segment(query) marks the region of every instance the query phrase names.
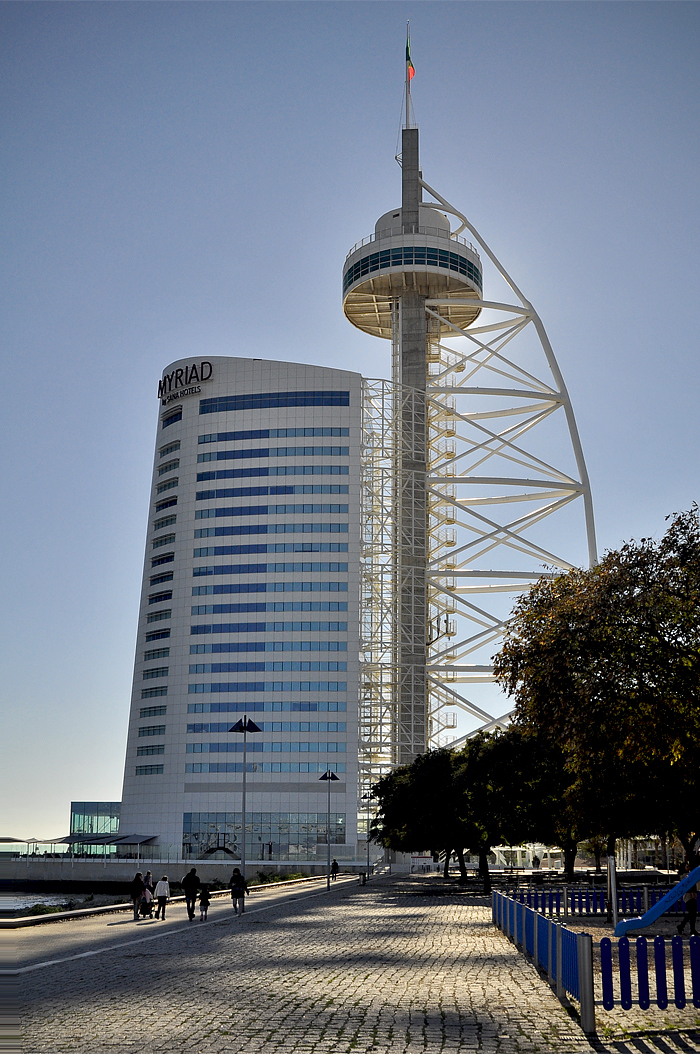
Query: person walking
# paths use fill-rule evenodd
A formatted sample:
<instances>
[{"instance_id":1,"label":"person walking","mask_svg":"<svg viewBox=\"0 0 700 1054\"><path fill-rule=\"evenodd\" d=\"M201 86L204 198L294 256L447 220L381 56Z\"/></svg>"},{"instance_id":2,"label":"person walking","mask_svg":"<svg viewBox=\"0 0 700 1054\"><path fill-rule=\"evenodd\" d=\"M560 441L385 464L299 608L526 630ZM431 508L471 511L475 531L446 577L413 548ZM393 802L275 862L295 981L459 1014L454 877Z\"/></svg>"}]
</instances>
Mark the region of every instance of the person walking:
<instances>
[{"instance_id":1,"label":"person walking","mask_svg":"<svg viewBox=\"0 0 700 1054\"><path fill-rule=\"evenodd\" d=\"M237 915L242 915L245 909L244 904L245 894L249 892L249 889L245 879L238 867L233 870L229 885L231 891L232 903Z\"/></svg>"},{"instance_id":2,"label":"person walking","mask_svg":"<svg viewBox=\"0 0 700 1054\"><path fill-rule=\"evenodd\" d=\"M166 904L170 897L170 889L167 875L163 875L161 879L156 885L154 893L157 903L155 917L157 921L160 917L162 911L162 920L165 921L166 911Z\"/></svg>"},{"instance_id":3,"label":"person walking","mask_svg":"<svg viewBox=\"0 0 700 1054\"><path fill-rule=\"evenodd\" d=\"M201 888L200 899L200 921L206 921L207 919L208 910L211 900L211 899L207 884L203 884Z\"/></svg>"},{"instance_id":4,"label":"person walking","mask_svg":"<svg viewBox=\"0 0 700 1054\"><path fill-rule=\"evenodd\" d=\"M681 922L677 927L677 932L681 935L684 931L686 923L689 923L689 934L691 937L697 934L698 892L696 884L683 895L684 914Z\"/></svg>"},{"instance_id":5,"label":"person walking","mask_svg":"<svg viewBox=\"0 0 700 1054\"><path fill-rule=\"evenodd\" d=\"M194 919L195 913L197 894L200 887L200 881L194 866L187 875L182 878L181 883L185 896L188 916L190 921Z\"/></svg>"},{"instance_id":6,"label":"person walking","mask_svg":"<svg viewBox=\"0 0 700 1054\"><path fill-rule=\"evenodd\" d=\"M136 922L139 920L139 912L145 886L142 873L139 870L135 875L130 884L130 896L133 906L134 917L133 921Z\"/></svg>"},{"instance_id":7,"label":"person walking","mask_svg":"<svg viewBox=\"0 0 700 1054\"><path fill-rule=\"evenodd\" d=\"M339 866L337 860L334 858L331 865L331 880L336 881L339 870Z\"/></svg>"}]
</instances>

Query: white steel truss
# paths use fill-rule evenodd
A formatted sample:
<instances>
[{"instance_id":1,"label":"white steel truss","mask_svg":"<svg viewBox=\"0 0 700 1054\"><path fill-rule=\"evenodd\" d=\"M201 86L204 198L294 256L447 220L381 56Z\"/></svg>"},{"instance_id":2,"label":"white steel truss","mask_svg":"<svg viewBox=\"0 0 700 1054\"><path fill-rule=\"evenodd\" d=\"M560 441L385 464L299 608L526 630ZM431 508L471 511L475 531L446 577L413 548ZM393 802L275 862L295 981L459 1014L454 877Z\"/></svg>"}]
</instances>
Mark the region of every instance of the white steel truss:
<instances>
[{"instance_id":1,"label":"white steel truss","mask_svg":"<svg viewBox=\"0 0 700 1054\"><path fill-rule=\"evenodd\" d=\"M469 714L470 732L501 726L508 722L501 693L481 688L494 681L491 657L498 649L514 598L545 573L553 575L572 567L572 535L545 528L544 522L578 500L582 505L589 564L597 560L590 486L570 399L541 319L469 221L423 181L422 186L440 203L433 206L460 219L455 235L467 228L518 300L516 304L477 300L482 312L476 322L461 330L443 316L440 299L428 299L428 474L429 542L428 596L430 620L427 675L428 683L429 747L454 739L455 707ZM555 451L539 439L553 416L564 420L564 446ZM445 334L461 338L455 346Z\"/></svg>"}]
</instances>

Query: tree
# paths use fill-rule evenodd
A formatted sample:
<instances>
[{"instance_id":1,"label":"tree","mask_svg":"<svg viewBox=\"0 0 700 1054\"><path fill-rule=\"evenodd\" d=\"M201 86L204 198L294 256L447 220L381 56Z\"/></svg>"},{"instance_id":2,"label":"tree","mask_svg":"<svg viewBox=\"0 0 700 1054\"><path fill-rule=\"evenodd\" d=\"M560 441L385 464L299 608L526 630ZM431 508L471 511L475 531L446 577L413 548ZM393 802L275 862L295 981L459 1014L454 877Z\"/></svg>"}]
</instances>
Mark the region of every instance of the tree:
<instances>
[{"instance_id":1,"label":"tree","mask_svg":"<svg viewBox=\"0 0 700 1054\"><path fill-rule=\"evenodd\" d=\"M675 516L662 540L641 539L608 554L591 570L576 569L554 578L542 578L517 604L501 651L495 660L496 678L515 701L515 723L561 745L567 770L574 776L573 797L597 803L588 835L605 830L610 836L650 829L644 813L658 813L658 798L651 792L663 775L674 787L674 793L690 805L682 773L689 775L700 770L700 523L697 506ZM686 840L697 826L685 831Z\"/></svg>"}]
</instances>

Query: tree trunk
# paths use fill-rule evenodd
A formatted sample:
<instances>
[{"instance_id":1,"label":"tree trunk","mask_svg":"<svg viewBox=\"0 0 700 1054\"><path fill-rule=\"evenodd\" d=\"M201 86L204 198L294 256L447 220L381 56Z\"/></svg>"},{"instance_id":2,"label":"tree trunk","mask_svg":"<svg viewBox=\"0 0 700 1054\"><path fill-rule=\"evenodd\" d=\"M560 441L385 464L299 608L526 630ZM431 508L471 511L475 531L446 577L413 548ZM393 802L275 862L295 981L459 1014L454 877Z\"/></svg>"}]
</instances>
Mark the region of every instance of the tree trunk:
<instances>
[{"instance_id":1,"label":"tree trunk","mask_svg":"<svg viewBox=\"0 0 700 1054\"><path fill-rule=\"evenodd\" d=\"M614 833L607 836L606 845L606 856L616 856L616 836Z\"/></svg>"},{"instance_id":2,"label":"tree trunk","mask_svg":"<svg viewBox=\"0 0 700 1054\"><path fill-rule=\"evenodd\" d=\"M594 845L595 869L597 874L600 874L602 870L601 865L601 846L599 842L596 842Z\"/></svg>"},{"instance_id":3,"label":"tree trunk","mask_svg":"<svg viewBox=\"0 0 700 1054\"><path fill-rule=\"evenodd\" d=\"M464 849L457 849L456 852L459 864L460 874L460 882L464 883L467 881L468 877L464 856Z\"/></svg>"},{"instance_id":4,"label":"tree trunk","mask_svg":"<svg viewBox=\"0 0 700 1054\"><path fill-rule=\"evenodd\" d=\"M572 882L574 881L574 867L577 850L577 843L564 843L564 876L567 881Z\"/></svg>"},{"instance_id":5,"label":"tree trunk","mask_svg":"<svg viewBox=\"0 0 700 1054\"><path fill-rule=\"evenodd\" d=\"M693 833L677 831L676 834L683 847L686 861L689 865L691 870L700 865L700 856L697 851L697 836Z\"/></svg>"},{"instance_id":6,"label":"tree trunk","mask_svg":"<svg viewBox=\"0 0 700 1054\"><path fill-rule=\"evenodd\" d=\"M482 880L485 893L491 893L491 883L488 865L488 849L479 849L479 874Z\"/></svg>"},{"instance_id":7,"label":"tree trunk","mask_svg":"<svg viewBox=\"0 0 700 1054\"><path fill-rule=\"evenodd\" d=\"M452 850L448 848L445 851L445 862L443 872L443 878L448 880L449 874L449 867L451 854Z\"/></svg>"}]
</instances>

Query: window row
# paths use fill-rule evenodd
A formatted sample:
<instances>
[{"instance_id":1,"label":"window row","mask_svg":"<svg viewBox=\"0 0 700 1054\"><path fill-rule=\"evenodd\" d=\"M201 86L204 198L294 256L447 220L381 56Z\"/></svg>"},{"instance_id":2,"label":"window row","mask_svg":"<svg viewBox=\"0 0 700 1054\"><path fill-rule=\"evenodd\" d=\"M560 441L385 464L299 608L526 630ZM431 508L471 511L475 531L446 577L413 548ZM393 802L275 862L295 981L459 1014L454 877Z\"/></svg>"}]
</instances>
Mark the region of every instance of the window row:
<instances>
[{"instance_id":1,"label":"window row","mask_svg":"<svg viewBox=\"0 0 700 1054\"><path fill-rule=\"evenodd\" d=\"M178 504L178 500L177 496L158 502L155 506L155 510L157 513L163 511L168 508L176 506Z\"/></svg>"},{"instance_id":2,"label":"window row","mask_svg":"<svg viewBox=\"0 0 700 1054\"><path fill-rule=\"evenodd\" d=\"M144 661L148 661L160 658L169 657L170 651L170 647L160 647L155 649L149 650L144 652Z\"/></svg>"},{"instance_id":3,"label":"window row","mask_svg":"<svg viewBox=\"0 0 700 1054\"><path fill-rule=\"evenodd\" d=\"M177 517L176 515L169 515L165 517L154 521L153 528L155 532L176 523Z\"/></svg>"},{"instance_id":4,"label":"window row","mask_svg":"<svg viewBox=\"0 0 700 1054\"><path fill-rule=\"evenodd\" d=\"M152 548L155 549L174 542L176 537L175 533L168 533L157 538L152 541Z\"/></svg>"},{"instance_id":5,"label":"window row","mask_svg":"<svg viewBox=\"0 0 700 1054\"><path fill-rule=\"evenodd\" d=\"M176 488L179 484L179 477L174 477L161 483L157 485L156 490L156 494L160 494L172 489Z\"/></svg>"},{"instance_id":6,"label":"window row","mask_svg":"<svg viewBox=\"0 0 700 1054\"><path fill-rule=\"evenodd\" d=\"M345 427L292 427L222 432L213 433L198 436L198 444L233 441L265 439L272 438L329 437L342 437L349 436L349 429Z\"/></svg>"},{"instance_id":7,"label":"window row","mask_svg":"<svg viewBox=\"0 0 700 1054\"><path fill-rule=\"evenodd\" d=\"M348 533L348 523L320 523L296 523L231 525L196 529L194 533L195 538L254 535L258 534L303 533Z\"/></svg>"},{"instance_id":8,"label":"window row","mask_svg":"<svg viewBox=\"0 0 700 1054\"><path fill-rule=\"evenodd\" d=\"M167 629L159 629L155 631L148 632L145 638L146 642L150 642L169 638L171 632L169 628ZM153 621L152 616L148 616L147 621Z\"/></svg>"},{"instance_id":9,"label":"window row","mask_svg":"<svg viewBox=\"0 0 700 1054\"><path fill-rule=\"evenodd\" d=\"M162 419L161 428L164 429L182 420L182 409L181 407L173 413L169 414Z\"/></svg>"},{"instance_id":10,"label":"window row","mask_svg":"<svg viewBox=\"0 0 700 1054\"><path fill-rule=\"evenodd\" d=\"M347 668L347 663L340 661L291 660L289 661L242 662L195 664L189 664L189 674L220 673L263 672L345 672Z\"/></svg>"},{"instance_id":11,"label":"window row","mask_svg":"<svg viewBox=\"0 0 700 1054\"><path fill-rule=\"evenodd\" d=\"M198 644L190 646L190 654L244 653L291 652L347 652L347 642L343 641L249 641L247 642L227 642L212 644Z\"/></svg>"},{"instance_id":12,"label":"window row","mask_svg":"<svg viewBox=\"0 0 700 1054\"><path fill-rule=\"evenodd\" d=\"M174 551L161 554L151 559L151 567L154 568L174 561Z\"/></svg>"},{"instance_id":13,"label":"window row","mask_svg":"<svg viewBox=\"0 0 700 1054\"><path fill-rule=\"evenodd\" d=\"M138 747L136 752L137 756L161 755L165 753L165 746L162 744L153 744L155 745L150 745Z\"/></svg>"},{"instance_id":14,"label":"window row","mask_svg":"<svg viewBox=\"0 0 700 1054\"><path fill-rule=\"evenodd\" d=\"M170 461L158 467L158 475L159 477L171 471L178 469L180 464L180 459L178 458Z\"/></svg>"},{"instance_id":15,"label":"window row","mask_svg":"<svg viewBox=\"0 0 700 1054\"><path fill-rule=\"evenodd\" d=\"M276 621L274 622L245 622L193 625L190 630L191 635L218 633L300 632L343 632L347 631L348 622L344 621Z\"/></svg>"},{"instance_id":16,"label":"window row","mask_svg":"<svg viewBox=\"0 0 700 1054\"><path fill-rule=\"evenodd\" d=\"M250 583L231 583L203 586L196 586L192 588L192 596L225 594L275 592L348 592L348 582L252 582Z\"/></svg>"},{"instance_id":17,"label":"window row","mask_svg":"<svg viewBox=\"0 0 700 1054\"><path fill-rule=\"evenodd\" d=\"M172 599L172 590L167 590L169 591L155 593L149 595L148 600L149 605L151 605L164 602Z\"/></svg>"},{"instance_id":18,"label":"window row","mask_svg":"<svg viewBox=\"0 0 700 1054\"><path fill-rule=\"evenodd\" d=\"M150 576L149 581L150 588L151 587L173 581L174 577L174 571L169 571L167 572L163 572Z\"/></svg>"},{"instance_id":19,"label":"window row","mask_svg":"<svg viewBox=\"0 0 700 1054\"><path fill-rule=\"evenodd\" d=\"M160 697L167 696L168 692L167 686L161 686L142 690L141 691L141 699Z\"/></svg>"},{"instance_id":20,"label":"window row","mask_svg":"<svg viewBox=\"0 0 700 1054\"><path fill-rule=\"evenodd\" d=\"M315 572L340 573L348 571L348 563L339 561L288 561L286 562L270 562L250 564L200 565L193 569L193 577L206 577L211 576L245 574L311 573Z\"/></svg>"},{"instance_id":21,"label":"window row","mask_svg":"<svg viewBox=\"0 0 700 1054\"><path fill-rule=\"evenodd\" d=\"M327 763L323 762L247 762L246 767L246 772L283 773L322 773L329 770L338 773L346 773L346 763L338 762ZM234 773L243 771L243 762L227 762L225 763L191 763L185 765L185 773ZM162 771L162 766L152 766L158 768Z\"/></svg>"},{"instance_id":22,"label":"window row","mask_svg":"<svg viewBox=\"0 0 700 1054\"><path fill-rule=\"evenodd\" d=\"M187 707L187 713L221 713L270 712L307 712L311 713L334 712L346 712L347 706L346 702L342 700L332 700L311 702L303 701L268 701L226 702L211 702L189 703Z\"/></svg>"},{"instance_id":23,"label":"window row","mask_svg":"<svg viewBox=\"0 0 700 1054\"><path fill-rule=\"evenodd\" d=\"M259 721L258 724L262 732L332 732L345 733L347 728L346 722L330 721ZM225 722L214 722L187 724L187 734L227 733L230 729L231 724L230 720Z\"/></svg>"},{"instance_id":24,"label":"window row","mask_svg":"<svg viewBox=\"0 0 700 1054\"><path fill-rule=\"evenodd\" d=\"M175 440L165 445L159 449L159 456L161 459L169 454L173 453L180 450L181 444L180 440Z\"/></svg>"},{"instance_id":25,"label":"window row","mask_svg":"<svg viewBox=\"0 0 700 1054\"><path fill-rule=\"evenodd\" d=\"M345 446L285 446L283 447L261 448L254 448L238 450L222 450L202 453L197 456L197 463L204 463L213 461L242 460L272 457L349 456L349 447Z\"/></svg>"},{"instance_id":26,"label":"window row","mask_svg":"<svg viewBox=\"0 0 700 1054\"><path fill-rule=\"evenodd\" d=\"M195 511L195 519L240 516L286 515L303 514L348 514L348 505L339 503L295 503L293 504L279 504L215 508ZM200 494L205 492L199 492L196 500L202 500Z\"/></svg>"},{"instance_id":27,"label":"window row","mask_svg":"<svg viewBox=\"0 0 700 1054\"><path fill-rule=\"evenodd\" d=\"M168 676L169 667L154 667L143 670L142 680L161 678Z\"/></svg>"},{"instance_id":28,"label":"window row","mask_svg":"<svg viewBox=\"0 0 700 1054\"><path fill-rule=\"evenodd\" d=\"M166 727L163 723L159 725L145 726L140 727L138 731L138 737L140 738L158 736L165 734Z\"/></svg>"},{"instance_id":29,"label":"window row","mask_svg":"<svg viewBox=\"0 0 700 1054\"><path fill-rule=\"evenodd\" d=\"M218 397L200 400L199 415L217 412L229 412L248 409L258 409L313 406L349 406L349 391L296 391L292 392L254 393Z\"/></svg>"},{"instance_id":30,"label":"window row","mask_svg":"<svg viewBox=\"0 0 700 1054\"><path fill-rule=\"evenodd\" d=\"M238 555L248 555L274 553L306 553L325 552L348 553L348 542L281 542L279 543L255 543L219 546L211 546L198 548L193 551L193 559L211 556Z\"/></svg>"},{"instance_id":31,"label":"window row","mask_svg":"<svg viewBox=\"0 0 700 1054\"><path fill-rule=\"evenodd\" d=\"M345 612L349 609L346 601L278 601L263 603L222 604L196 605L191 607L191 616L210 614L233 614L255 612L293 612L340 611Z\"/></svg>"},{"instance_id":32,"label":"window row","mask_svg":"<svg viewBox=\"0 0 700 1054\"><path fill-rule=\"evenodd\" d=\"M154 706L142 707L140 710L140 718L142 719L166 715L167 710L167 706L163 705L158 706Z\"/></svg>"},{"instance_id":33,"label":"window row","mask_svg":"<svg viewBox=\"0 0 700 1054\"><path fill-rule=\"evenodd\" d=\"M349 475L349 469L347 465L284 465L272 466L265 465L261 466L254 466L225 470L225 475L222 471L215 474L198 473L198 479L214 478L219 479L260 478L280 476L303 475Z\"/></svg>"},{"instance_id":34,"label":"window row","mask_svg":"<svg viewBox=\"0 0 700 1054\"><path fill-rule=\"evenodd\" d=\"M300 494L349 494L349 484L280 484L278 485L268 485L237 487L230 490L230 497L273 496ZM219 470L215 472L205 472L197 474L197 482L234 478L230 474L231 470Z\"/></svg>"},{"instance_id":35,"label":"window row","mask_svg":"<svg viewBox=\"0 0 700 1054\"><path fill-rule=\"evenodd\" d=\"M295 753L347 753L346 742L315 742L311 741L301 742L262 742L252 739L247 742L246 749L248 753L272 752ZM186 747L186 753L243 753L244 744L236 740L231 742L188 743Z\"/></svg>"},{"instance_id":36,"label":"window row","mask_svg":"<svg viewBox=\"0 0 700 1054\"><path fill-rule=\"evenodd\" d=\"M135 771L135 776L150 775L163 774L164 770L164 765L144 765L142 766L136 766Z\"/></svg>"},{"instance_id":37,"label":"window row","mask_svg":"<svg viewBox=\"0 0 700 1054\"><path fill-rule=\"evenodd\" d=\"M470 278L481 291L482 277L479 267L460 253L424 246L404 246L371 253L347 268L343 278L343 296L347 292L348 288L361 277L389 267L417 266L435 267L454 271Z\"/></svg>"},{"instance_id":38,"label":"window row","mask_svg":"<svg viewBox=\"0 0 700 1054\"><path fill-rule=\"evenodd\" d=\"M147 614L147 623L151 623L170 619L172 613L171 608ZM146 641L151 640L158 639L155 635L146 635Z\"/></svg>"},{"instance_id":39,"label":"window row","mask_svg":"<svg viewBox=\"0 0 700 1054\"><path fill-rule=\"evenodd\" d=\"M343 692L347 691L347 682L329 681L258 681L254 682L234 682L189 684L188 689L188 694L219 694L249 692L253 693L282 691L287 692Z\"/></svg>"}]
</instances>

